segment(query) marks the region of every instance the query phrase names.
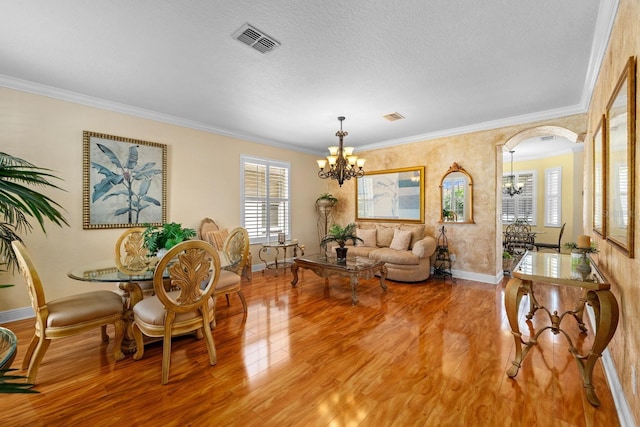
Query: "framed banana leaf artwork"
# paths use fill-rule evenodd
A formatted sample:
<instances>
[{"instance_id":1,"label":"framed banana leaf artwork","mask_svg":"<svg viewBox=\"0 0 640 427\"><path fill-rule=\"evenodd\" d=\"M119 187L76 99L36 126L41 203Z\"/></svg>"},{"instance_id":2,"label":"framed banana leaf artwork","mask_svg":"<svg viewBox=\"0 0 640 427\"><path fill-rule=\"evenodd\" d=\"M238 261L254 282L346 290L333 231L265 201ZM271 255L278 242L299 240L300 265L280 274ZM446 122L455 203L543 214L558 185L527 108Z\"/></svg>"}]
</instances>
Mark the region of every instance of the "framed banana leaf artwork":
<instances>
[{"instance_id":1,"label":"framed banana leaf artwork","mask_svg":"<svg viewBox=\"0 0 640 427\"><path fill-rule=\"evenodd\" d=\"M83 229L128 228L145 224L160 225L166 222L167 145L88 131L83 131Z\"/></svg>"}]
</instances>

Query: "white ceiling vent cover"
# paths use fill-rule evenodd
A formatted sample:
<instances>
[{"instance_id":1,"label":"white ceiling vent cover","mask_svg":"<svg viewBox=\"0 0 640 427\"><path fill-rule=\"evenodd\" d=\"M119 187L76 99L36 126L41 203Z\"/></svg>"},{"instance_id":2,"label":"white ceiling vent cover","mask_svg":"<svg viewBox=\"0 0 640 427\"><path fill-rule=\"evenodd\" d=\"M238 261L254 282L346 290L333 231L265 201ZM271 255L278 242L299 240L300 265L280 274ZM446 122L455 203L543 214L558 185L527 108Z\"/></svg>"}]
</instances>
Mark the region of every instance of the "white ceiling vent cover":
<instances>
[{"instance_id":1,"label":"white ceiling vent cover","mask_svg":"<svg viewBox=\"0 0 640 427\"><path fill-rule=\"evenodd\" d=\"M263 32L248 24L245 24L231 36L232 37L257 50L264 54L270 52L280 45L280 43Z\"/></svg>"},{"instance_id":2,"label":"white ceiling vent cover","mask_svg":"<svg viewBox=\"0 0 640 427\"><path fill-rule=\"evenodd\" d=\"M397 112L395 112L382 116L389 121L393 121L400 120L405 118L404 116Z\"/></svg>"}]
</instances>

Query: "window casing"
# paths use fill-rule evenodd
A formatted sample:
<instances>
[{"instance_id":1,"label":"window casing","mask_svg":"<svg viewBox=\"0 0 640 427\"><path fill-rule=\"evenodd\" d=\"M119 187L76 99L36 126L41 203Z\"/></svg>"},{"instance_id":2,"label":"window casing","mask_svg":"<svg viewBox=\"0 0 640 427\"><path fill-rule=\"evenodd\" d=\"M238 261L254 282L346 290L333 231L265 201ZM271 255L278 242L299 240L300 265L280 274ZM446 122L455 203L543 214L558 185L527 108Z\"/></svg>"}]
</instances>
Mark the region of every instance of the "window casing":
<instances>
[{"instance_id":1,"label":"window casing","mask_svg":"<svg viewBox=\"0 0 640 427\"><path fill-rule=\"evenodd\" d=\"M272 241L277 241L278 233L284 233L289 239L290 229L290 163L286 162L247 156L241 156L241 210L242 226L247 229L250 239L252 243L262 243Z\"/></svg>"},{"instance_id":2,"label":"window casing","mask_svg":"<svg viewBox=\"0 0 640 427\"><path fill-rule=\"evenodd\" d=\"M514 172L516 183L524 183L521 193L512 197L503 193L502 198L502 223L513 223L516 219L525 220L531 225L537 225L537 204L536 200L537 192L537 174L535 170L530 171L524 171ZM508 181L510 174L505 174L502 181L503 185Z\"/></svg>"},{"instance_id":3,"label":"window casing","mask_svg":"<svg viewBox=\"0 0 640 427\"><path fill-rule=\"evenodd\" d=\"M550 227L560 227L562 222L562 213L561 209L562 201L562 167L546 168L545 171L545 216L544 225Z\"/></svg>"}]
</instances>

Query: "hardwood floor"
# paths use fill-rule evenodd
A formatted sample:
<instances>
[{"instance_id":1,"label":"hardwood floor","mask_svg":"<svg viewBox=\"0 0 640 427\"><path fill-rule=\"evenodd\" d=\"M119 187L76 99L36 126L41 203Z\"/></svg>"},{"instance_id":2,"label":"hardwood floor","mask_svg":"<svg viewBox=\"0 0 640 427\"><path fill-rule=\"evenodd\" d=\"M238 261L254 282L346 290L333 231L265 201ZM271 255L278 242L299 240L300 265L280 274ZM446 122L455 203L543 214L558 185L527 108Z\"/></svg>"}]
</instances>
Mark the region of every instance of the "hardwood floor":
<instances>
[{"instance_id":1,"label":"hardwood floor","mask_svg":"<svg viewBox=\"0 0 640 427\"><path fill-rule=\"evenodd\" d=\"M242 282L250 311L243 317L241 301L234 294L228 307L223 296L218 299L217 326L214 332L218 358L217 366L209 366L205 343L186 336L173 341L169 384L161 385L161 343L148 345L142 360L135 362L129 354L122 362L114 362L110 344L101 344L99 331L52 342L38 373L37 395L0 395L0 426L45 425L129 426L134 425L349 426L559 426L614 426L619 424L600 360L594 372L594 382L603 406L595 409L586 401L577 365L570 354L563 336L544 332L513 381L504 374L513 356L513 341L503 307L503 283L497 286L458 279L456 284L438 279L411 285L387 281L390 290L383 292L377 279L360 281L358 306L352 306L347 278L331 278L328 286L310 271L299 269L300 279L297 290L290 287L291 274L254 273L252 282ZM541 285L536 294L541 302L549 307L574 305L565 303L575 290ZM13 367L18 367L32 334L33 319L3 324L16 332L19 339L19 353ZM583 345L589 345L593 334L581 335L576 325L563 325ZM526 319L522 316L522 325L527 330Z\"/></svg>"}]
</instances>

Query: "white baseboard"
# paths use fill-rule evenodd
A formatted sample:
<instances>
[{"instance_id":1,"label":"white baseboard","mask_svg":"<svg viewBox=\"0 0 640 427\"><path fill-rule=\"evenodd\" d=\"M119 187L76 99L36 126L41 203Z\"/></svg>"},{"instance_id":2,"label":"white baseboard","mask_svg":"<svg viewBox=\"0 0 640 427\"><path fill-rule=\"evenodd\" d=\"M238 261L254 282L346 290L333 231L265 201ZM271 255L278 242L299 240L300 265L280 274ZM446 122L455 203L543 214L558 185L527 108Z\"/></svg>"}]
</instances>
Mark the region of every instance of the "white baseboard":
<instances>
[{"instance_id":1,"label":"white baseboard","mask_svg":"<svg viewBox=\"0 0 640 427\"><path fill-rule=\"evenodd\" d=\"M5 311L0 311L0 325L9 322L31 318L35 318L35 313L31 307L22 307L24 308L13 309Z\"/></svg>"},{"instance_id":2,"label":"white baseboard","mask_svg":"<svg viewBox=\"0 0 640 427\"><path fill-rule=\"evenodd\" d=\"M614 401L621 427L635 427L635 421L627 400L621 385L617 371L613 363L613 360L608 349L605 349L602 354L601 358L605 372L605 375ZM592 307L587 305L587 312L592 329L595 324L595 314Z\"/></svg>"},{"instance_id":3,"label":"white baseboard","mask_svg":"<svg viewBox=\"0 0 640 427\"><path fill-rule=\"evenodd\" d=\"M494 276L483 274L465 271L460 270L452 269L452 274L454 278L458 278L462 279L475 281L483 283L496 284L500 283L504 276L502 273L498 275Z\"/></svg>"}]
</instances>

